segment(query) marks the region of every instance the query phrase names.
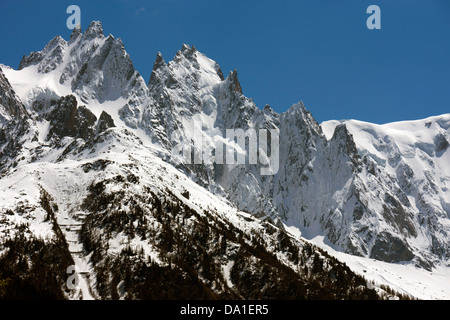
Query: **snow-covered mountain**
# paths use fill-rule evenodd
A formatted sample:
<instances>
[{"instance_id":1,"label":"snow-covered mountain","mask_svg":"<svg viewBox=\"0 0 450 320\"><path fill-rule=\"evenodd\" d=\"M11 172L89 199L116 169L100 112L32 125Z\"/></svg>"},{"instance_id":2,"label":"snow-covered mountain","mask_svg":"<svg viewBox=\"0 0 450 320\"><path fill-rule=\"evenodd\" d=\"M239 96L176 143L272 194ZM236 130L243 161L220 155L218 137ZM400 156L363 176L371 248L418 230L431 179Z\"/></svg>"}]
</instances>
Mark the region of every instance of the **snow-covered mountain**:
<instances>
[{"instance_id":1,"label":"snow-covered mountain","mask_svg":"<svg viewBox=\"0 0 450 320\"><path fill-rule=\"evenodd\" d=\"M366 202L373 215L372 222L367 221L365 225L382 233L397 234L406 241L396 250L403 251L404 260L415 255L418 263L425 267L441 261L448 265L449 257L448 237L449 233L450 201L449 183L450 173L448 166L450 162L449 142L450 134L450 114L420 120L378 125L353 120L340 122L332 121L321 124L325 133L329 138L335 126L344 124L352 135L365 170L359 173L359 179L364 186ZM389 236L381 247L393 246L400 243ZM377 249L373 256L382 259L385 253Z\"/></svg>"},{"instance_id":2,"label":"snow-covered mountain","mask_svg":"<svg viewBox=\"0 0 450 320\"><path fill-rule=\"evenodd\" d=\"M148 84L137 72L120 39L104 36L101 22L92 22L84 32L75 28L68 42L57 35L40 51L24 56L17 70L0 64L0 236L2 240L0 264L7 274L20 273L13 281L17 289L32 281L31 273L43 275L50 298L306 298L394 297L395 293L354 273L341 262L311 243L320 238L337 252L429 270L448 270L450 257L447 236L450 231L450 171L446 166L450 159L450 114L419 121L379 125L354 121L331 121L319 125L301 101L280 115L266 105L262 110L243 94L236 69L225 77L218 64L192 46L184 45L169 63L158 52ZM264 161L247 165L214 162L215 154L201 151L213 150L220 141L226 148L235 148L235 142L226 138L226 129L268 130L268 153L258 149L258 154ZM193 159L199 154L204 158L190 164L175 156L173 151L178 145L192 146ZM67 268L74 264L80 273L78 290L67 288ZM38 248L45 261L58 261L48 273L42 270L33 248ZM269 154L278 156L268 175ZM402 289L401 281L394 286L400 293L416 294Z\"/></svg>"},{"instance_id":3,"label":"snow-covered mountain","mask_svg":"<svg viewBox=\"0 0 450 320\"><path fill-rule=\"evenodd\" d=\"M224 80L219 66L196 50L185 45L168 65L158 54L148 87L157 106L156 113L145 118L143 126L148 129L155 119L163 119L158 124L166 134L165 139L168 152L174 147L169 141L171 132L182 130L184 134L181 140L190 142L193 138L193 126L203 133L203 143L210 144L224 136L225 128L271 128L279 130L280 139L279 170L274 176L261 176L258 166L193 166L187 170L195 174L195 178L212 191L222 193L239 208L257 215L266 215L300 228L308 238L323 234L335 245L347 252L389 262L414 261L416 265L427 268L440 263L448 264L449 252L446 239L448 231L448 190L446 186L447 174L441 167L445 167L449 135L446 115L437 118L433 126L423 124L424 133L409 144L409 150L418 150L415 163L408 165L409 154L397 150L397 138L380 134L389 146L381 162L378 153L364 151L368 148L386 148L371 140L360 142L363 136L345 123L325 123L321 128L301 102L282 114L277 114L267 106L262 110L258 109L252 101L244 96L235 70ZM416 177L411 176L411 166L422 172ZM434 165L432 157L442 165L428 173ZM408 136L407 124L401 137ZM411 136L416 134L416 128L411 126ZM321 131L326 127L326 135ZM369 124L364 130L370 130Z\"/></svg>"}]
</instances>

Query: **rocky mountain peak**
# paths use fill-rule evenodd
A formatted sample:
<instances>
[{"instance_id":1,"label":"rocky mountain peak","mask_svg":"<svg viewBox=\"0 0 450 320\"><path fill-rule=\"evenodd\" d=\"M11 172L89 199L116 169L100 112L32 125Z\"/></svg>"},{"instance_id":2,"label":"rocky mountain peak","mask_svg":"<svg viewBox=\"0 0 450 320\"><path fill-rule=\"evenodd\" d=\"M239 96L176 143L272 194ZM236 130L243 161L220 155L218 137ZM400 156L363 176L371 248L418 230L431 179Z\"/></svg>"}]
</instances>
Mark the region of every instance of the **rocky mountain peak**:
<instances>
[{"instance_id":1,"label":"rocky mountain peak","mask_svg":"<svg viewBox=\"0 0 450 320\"><path fill-rule=\"evenodd\" d=\"M196 59L195 54L197 51L195 47L194 46L190 46L186 44L183 44L181 49L177 52L174 58L175 61L178 61L183 55L186 59L191 60Z\"/></svg>"},{"instance_id":2,"label":"rocky mountain peak","mask_svg":"<svg viewBox=\"0 0 450 320\"><path fill-rule=\"evenodd\" d=\"M357 149L352 135L345 124L341 124L336 127L333 137L329 142L334 143L338 146L337 152L344 154L349 156L355 169L360 166L360 156Z\"/></svg>"},{"instance_id":3,"label":"rocky mountain peak","mask_svg":"<svg viewBox=\"0 0 450 320\"><path fill-rule=\"evenodd\" d=\"M134 86L133 84L140 85L141 81L132 82L131 77L141 77L135 70L130 57L126 51L123 43L120 37L116 39L111 35L99 43L95 43L92 47L81 44L80 48L86 49L80 53L75 54L71 57L71 61L63 74L65 82L73 73L74 76L71 85L73 91L79 94L81 99L85 102L90 99L96 99L101 102L108 100L115 100L120 97L128 97ZM85 42L85 35L90 35L100 32L101 25L92 23L89 29L83 34L82 43Z\"/></svg>"},{"instance_id":4,"label":"rocky mountain peak","mask_svg":"<svg viewBox=\"0 0 450 320\"><path fill-rule=\"evenodd\" d=\"M69 42L69 45L76 41L82 34L81 28L80 24L77 24L74 28L72 32L68 44Z\"/></svg>"},{"instance_id":5,"label":"rocky mountain peak","mask_svg":"<svg viewBox=\"0 0 450 320\"><path fill-rule=\"evenodd\" d=\"M63 59L65 50L67 46L67 42L59 35L53 38L44 48L42 51L30 53L28 56L24 56L20 62L18 70L34 65L38 65L38 71L41 73L47 73L52 71L56 69L61 63Z\"/></svg>"},{"instance_id":6,"label":"rocky mountain peak","mask_svg":"<svg viewBox=\"0 0 450 320\"><path fill-rule=\"evenodd\" d=\"M102 25L100 21L92 21L88 27L83 34L83 37L86 39L100 38L104 38L103 29Z\"/></svg>"},{"instance_id":7,"label":"rocky mountain peak","mask_svg":"<svg viewBox=\"0 0 450 320\"><path fill-rule=\"evenodd\" d=\"M102 111L97 124L97 132L98 134L102 133L108 129L109 128L111 128L116 127L116 126L112 118L107 112L103 111Z\"/></svg>"},{"instance_id":8,"label":"rocky mountain peak","mask_svg":"<svg viewBox=\"0 0 450 320\"><path fill-rule=\"evenodd\" d=\"M230 89L235 92L241 94L243 94L241 86L238 78L238 74L236 68L234 71L230 72L230 73L227 79L230 84Z\"/></svg>"},{"instance_id":9,"label":"rocky mountain peak","mask_svg":"<svg viewBox=\"0 0 450 320\"><path fill-rule=\"evenodd\" d=\"M55 49L57 47L64 47L68 44L67 43L61 36L57 35L44 47L43 52L45 54L49 53Z\"/></svg>"},{"instance_id":10,"label":"rocky mountain peak","mask_svg":"<svg viewBox=\"0 0 450 320\"><path fill-rule=\"evenodd\" d=\"M202 53L198 51L195 47L184 44L180 50L176 54L173 60L168 65L175 80L181 83L185 83L189 86L193 85L202 87L215 85L224 80L223 74L218 63L212 60Z\"/></svg>"},{"instance_id":11,"label":"rocky mountain peak","mask_svg":"<svg viewBox=\"0 0 450 320\"><path fill-rule=\"evenodd\" d=\"M148 85L150 87L154 87L156 86L163 81L162 77L168 72L167 69L167 65L161 53L159 52L158 52L154 63L153 68Z\"/></svg>"},{"instance_id":12,"label":"rocky mountain peak","mask_svg":"<svg viewBox=\"0 0 450 320\"><path fill-rule=\"evenodd\" d=\"M165 66L167 65L163 57L161 52L158 52L154 63L153 70L154 71L155 71L161 67Z\"/></svg>"},{"instance_id":13,"label":"rocky mountain peak","mask_svg":"<svg viewBox=\"0 0 450 320\"><path fill-rule=\"evenodd\" d=\"M303 102L301 101L293 105L285 112L281 114L284 119L288 122L294 121L296 126L301 130L306 130L312 134L316 136L320 136L323 134L321 128L319 124L312 115L309 110L307 110Z\"/></svg>"}]
</instances>

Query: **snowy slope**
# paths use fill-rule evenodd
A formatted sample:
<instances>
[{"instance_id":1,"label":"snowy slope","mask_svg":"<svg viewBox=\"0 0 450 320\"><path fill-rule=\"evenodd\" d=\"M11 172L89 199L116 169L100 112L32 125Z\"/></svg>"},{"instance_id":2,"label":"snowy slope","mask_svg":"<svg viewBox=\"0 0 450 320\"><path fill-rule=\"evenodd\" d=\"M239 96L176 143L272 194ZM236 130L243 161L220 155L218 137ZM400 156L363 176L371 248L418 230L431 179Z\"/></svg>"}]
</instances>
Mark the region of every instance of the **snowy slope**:
<instances>
[{"instance_id":1,"label":"snowy slope","mask_svg":"<svg viewBox=\"0 0 450 320\"><path fill-rule=\"evenodd\" d=\"M450 300L450 272L448 268L444 266L439 266L430 271L407 264L398 264L388 263L364 257L360 257L344 253L336 248L333 244L329 243L323 236L317 236L307 241L323 249L332 256L344 262L355 272L365 277L374 287L387 286L399 292L424 300ZM286 225L286 229L293 235L300 238L302 234L298 228Z\"/></svg>"},{"instance_id":2,"label":"snowy slope","mask_svg":"<svg viewBox=\"0 0 450 320\"><path fill-rule=\"evenodd\" d=\"M262 287L253 293L244 287L246 279L239 276L244 271L236 266L246 262L249 273L271 278L271 273L276 272L278 279L286 277L280 267L284 266L296 271L305 280L309 272L292 255L298 250L305 250L303 239L287 238L283 230L275 227L269 222L264 222L236 209L227 200L219 198L195 183L188 177L155 155L151 150L140 144L138 138L122 129L111 128L102 134L104 140L96 144L94 153L91 148L81 148L67 154L64 159L50 162L40 161L20 166L20 170L14 171L2 178L0 194L3 212L10 212L2 215L1 239L13 238L19 224L25 224L27 232L50 241L57 236L55 225L61 230L80 277L79 288L76 292L70 291L67 297L77 299L108 298L101 275L105 264L113 260L112 268L121 263L126 266L127 260L121 260L124 254L139 255L139 262L148 261L163 268L173 265L183 266L162 242L179 236L188 237L176 245L179 251L193 237L211 237L207 242L213 241L210 245L202 242L191 243L199 250L224 250L221 255L213 254L208 262L224 267L217 272L222 275L211 283L210 274L202 271L205 267L201 264L198 270L200 279L215 292L230 297L245 297L249 294L262 294L271 287L297 281L292 274L287 279L266 284L251 284ZM326 272L320 279L335 268L336 262L331 261L316 248L301 255L306 267L318 259ZM47 217L48 211L44 209L42 201L43 192L48 195L56 219L53 226ZM157 215L157 203L172 206L177 205L181 207L163 218ZM128 283L125 277L117 286L119 297L133 298L132 292L120 288ZM170 217L176 233L168 238L164 237L166 223ZM223 236L231 232L228 239L218 241L213 230L219 227ZM274 264L282 263L276 269L268 265L267 255L276 257ZM249 262L241 261L248 256L241 254L241 250L251 253ZM96 226L97 219L108 219L109 223ZM280 249L279 239L283 239L286 249ZM140 218L130 221L126 216L136 216ZM255 253L261 250L266 253L260 257ZM196 228L204 227L203 222L208 221L202 232ZM112 272L112 276L121 277L120 273ZM54 150L54 159L61 150ZM312 285L306 282L300 288ZM197 268L195 259L191 267ZM264 265L269 269L258 270ZM354 277L346 272L345 277ZM310 278L312 284L317 278ZM157 198L147 197L156 194ZM123 219L116 220L117 215Z\"/></svg>"}]
</instances>

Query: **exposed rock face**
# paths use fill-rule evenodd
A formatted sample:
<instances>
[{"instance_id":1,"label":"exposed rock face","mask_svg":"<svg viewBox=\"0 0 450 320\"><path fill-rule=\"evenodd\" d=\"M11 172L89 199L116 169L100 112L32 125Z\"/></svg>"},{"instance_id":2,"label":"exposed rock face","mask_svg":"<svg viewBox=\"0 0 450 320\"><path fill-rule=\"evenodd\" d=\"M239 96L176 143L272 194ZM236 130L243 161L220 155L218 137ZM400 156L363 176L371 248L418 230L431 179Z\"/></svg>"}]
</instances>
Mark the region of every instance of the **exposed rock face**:
<instances>
[{"instance_id":1,"label":"exposed rock face","mask_svg":"<svg viewBox=\"0 0 450 320\"><path fill-rule=\"evenodd\" d=\"M105 132L107 129L111 128L116 127L113 120L109 114L107 112L103 111L100 116L97 126L97 134Z\"/></svg>"},{"instance_id":2,"label":"exposed rock face","mask_svg":"<svg viewBox=\"0 0 450 320\"><path fill-rule=\"evenodd\" d=\"M29 55L23 58L19 66L18 70L34 65L38 65L38 71L41 73L48 73L54 70L62 63L67 45L67 43L61 36L57 36L49 42L41 52L33 52Z\"/></svg>"},{"instance_id":3,"label":"exposed rock face","mask_svg":"<svg viewBox=\"0 0 450 320\"><path fill-rule=\"evenodd\" d=\"M377 239L372 249L370 257L378 260L395 263L398 262L410 261L415 257L408 247L407 243L399 237L395 237L391 234L387 233L385 234L381 234ZM392 253L395 252L395 254Z\"/></svg>"},{"instance_id":4,"label":"exposed rock face","mask_svg":"<svg viewBox=\"0 0 450 320\"><path fill-rule=\"evenodd\" d=\"M15 166L17 163L17 157L22 147L22 138L28 129L29 125L28 120L30 116L25 107L17 96L0 67L0 177L4 174L10 166Z\"/></svg>"},{"instance_id":5,"label":"exposed rock face","mask_svg":"<svg viewBox=\"0 0 450 320\"><path fill-rule=\"evenodd\" d=\"M13 120L25 119L29 117L28 113L19 98L14 91L10 84L8 80L5 76L1 68L0 69L0 117L1 123L5 123L6 121Z\"/></svg>"},{"instance_id":6,"label":"exposed rock face","mask_svg":"<svg viewBox=\"0 0 450 320\"><path fill-rule=\"evenodd\" d=\"M97 120L96 116L87 108L83 106L78 107L76 99L73 95L70 96L62 97L53 108L52 112L49 113L47 119L50 122L51 126L49 133L49 137L55 135L60 138L67 137L81 138L87 140L93 135L94 131L93 127Z\"/></svg>"},{"instance_id":7,"label":"exposed rock face","mask_svg":"<svg viewBox=\"0 0 450 320\"><path fill-rule=\"evenodd\" d=\"M445 152L448 148L450 144L449 143L445 135L443 134L439 134L434 138L435 150L436 153Z\"/></svg>"}]
</instances>

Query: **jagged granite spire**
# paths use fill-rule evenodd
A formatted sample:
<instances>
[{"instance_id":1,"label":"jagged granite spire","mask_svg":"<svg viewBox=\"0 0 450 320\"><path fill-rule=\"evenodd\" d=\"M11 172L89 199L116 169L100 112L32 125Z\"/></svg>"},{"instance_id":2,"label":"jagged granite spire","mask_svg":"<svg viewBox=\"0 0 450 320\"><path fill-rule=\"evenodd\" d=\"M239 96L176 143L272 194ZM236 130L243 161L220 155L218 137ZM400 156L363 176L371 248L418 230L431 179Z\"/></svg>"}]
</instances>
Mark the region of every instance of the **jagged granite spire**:
<instances>
[{"instance_id":1,"label":"jagged granite spire","mask_svg":"<svg viewBox=\"0 0 450 320\"><path fill-rule=\"evenodd\" d=\"M86 30L83 34L84 38L88 39L97 38L97 37L102 38L104 37L102 24L101 23L100 21L92 21Z\"/></svg>"},{"instance_id":2,"label":"jagged granite spire","mask_svg":"<svg viewBox=\"0 0 450 320\"><path fill-rule=\"evenodd\" d=\"M174 58L175 61L177 61L181 56L182 55L188 59L195 59L195 57L194 56L197 51L193 45L192 47L186 44L183 44L182 47L177 53Z\"/></svg>"},{"instance_id":3,"label":"jagged granite spire","mask_svg":"<svg viewBox=\"0 0 450 320\"><path fill-rule=\"evenodd\" d=\"M154 64L153 71L154 71L158 69L163 66L166 66L166 64L160 51L159 53L158 51L157 56Z\"/></svg>"},{"instance_id":4,"label":"jagged granite spire","mask_svg":"<svg viewBox=\"0 0 450 320\"><path fill-rule=\"evenodd\" d=\"M53 38L44 48L42 51L37 52L33 52L28 55L23 57L20 63L18 70L34 65L38 64L38 71L41 73L47 73L52 71L56 69L61 63L64 57L64 53L67 46L67 42L59 35Z\"/></svg>"},{"instance_id":5,"label":"jagged granite spire","mask_svg":"<svg viewBox=\"0 0 450 320\"><path fill-rule=\"evenodd\" d=\"M81 25L79 24L77 24L74 28L71 35L68 43L70 44L74 42L80 37L82 33L81 30Z\"/></svg>"},{"instance_id":6,"label":"jagged granite spire","mask_svg":"<svg viewBox=\"0 0 450 320\"><path fill-rule=\"evenodd\" d=\"M230 89L238 93L243 94L241 86L238 78L238 74L236 68L234 71L230 72L228 80L230 83Z\"/></svg>"},{"instance_id":7,"label":"jagged granite spire","mask_svg":"<svg viewBox=\"0 0 450 320\"><path fill-rule=\"evenodd\" d=\"M159 52L158 52L155 60L153 68L148 85L149 87L157 85L158 80L157 80L159 72L160 73L164 73L164 70L162 70L167 68L167 65L163 58L162 54Z\"/></svg>"}]
</instances>

